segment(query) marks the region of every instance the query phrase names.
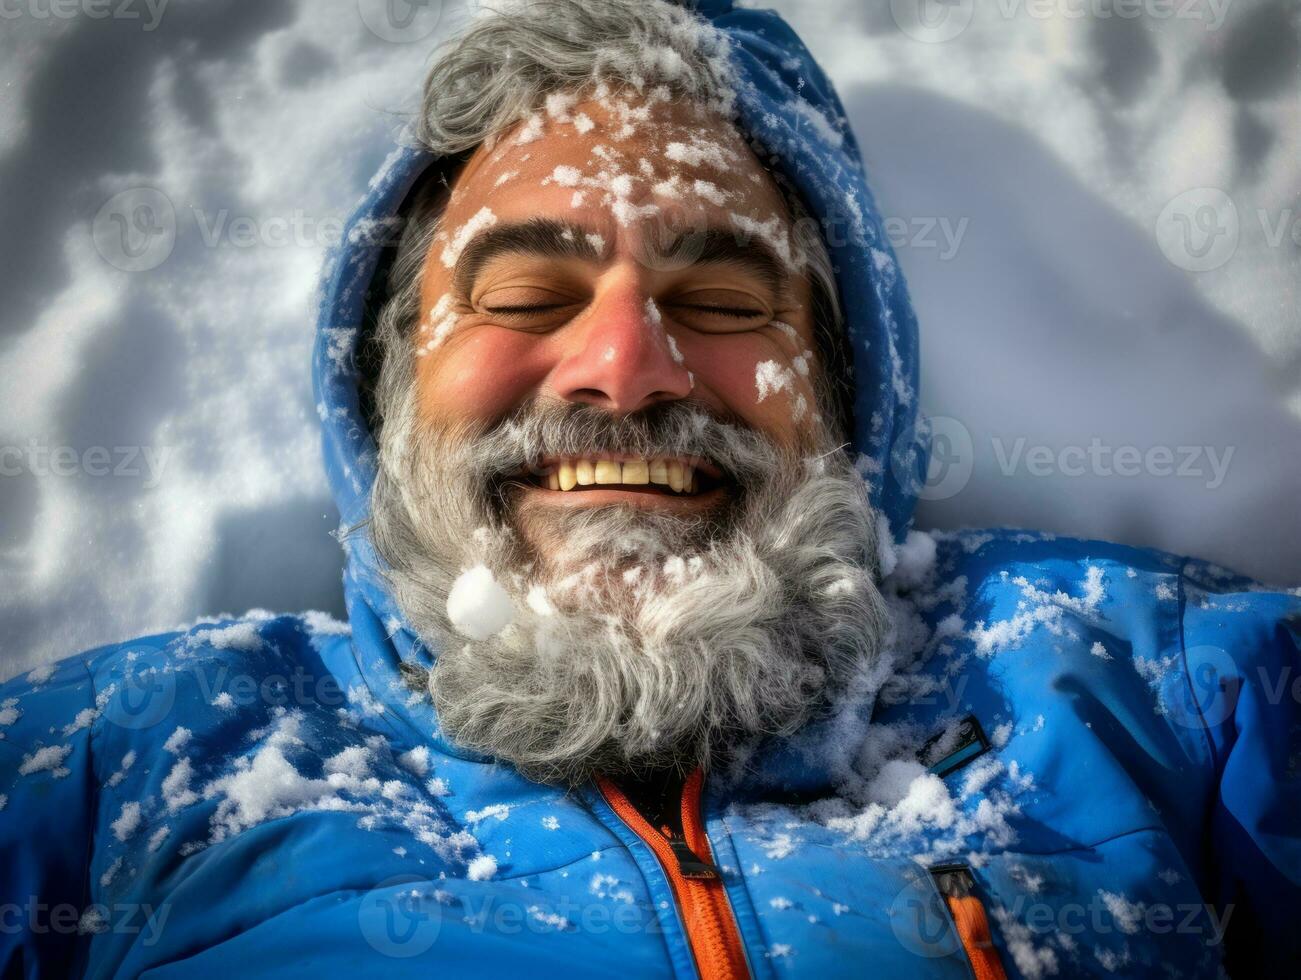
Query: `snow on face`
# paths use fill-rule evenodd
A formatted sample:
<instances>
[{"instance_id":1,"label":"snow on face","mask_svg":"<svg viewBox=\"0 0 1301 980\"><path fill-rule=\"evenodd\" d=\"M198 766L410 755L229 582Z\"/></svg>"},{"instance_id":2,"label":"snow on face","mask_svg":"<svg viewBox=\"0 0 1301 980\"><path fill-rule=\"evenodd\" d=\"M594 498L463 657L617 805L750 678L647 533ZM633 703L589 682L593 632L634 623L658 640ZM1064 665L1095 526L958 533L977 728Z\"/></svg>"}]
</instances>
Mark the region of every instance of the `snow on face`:
<instances>
[{"instance_id":1,"label":"snow on face","mask_svg":"<svg viewBox=\"0 0 1301 980\"><path fill-rule=\"evenodd\" d=\"M490 318L479 298L499 287L502 307L519 305L505 296L538 294L555 266L530 260L494 259L465 297L457 292L456 263L476 236L543 218L566 223L561 239L593 248L601 273L575 265L576 290L615 293L595 278L619 265L637 272L637 302L646 331L687 378L680 395L716 401L715 408L739 414L785 443L800 441L814 398L809 359L812 334L805 279L794 257L786 205L774 181L730 121L653 92L640 95L606 90L580 101L553 98L491 148L480 148L460 174L423 281L424 332L416 344L421 410L432 421L497 419L536 391L546 359L574 352L561 331L546 330L556 354L536 350L516 324ZM759 276L727 269L725 259L696 274L685 232L707 230L771 255L777 279L789 273L789 295L754 301L769 308L770 320L735 325L684 312L690 302L666 305L693 290L701 290L701 309L736 308L718 294L767 296ZM477 345L445 345L446 338L460 329L475 330ZM771 374L754 381L754 365L772 361ZM529 154L519 154L515 136L529 134ZM591 354L595 362L610 345L603 339ZM671 243L678 243L675 255L663 254Z\"/></svg>"},{"instance_id":2,"label":"snow on face","mask_svg":"<svg viewBox=\"0 0 1301 980\"><path fill-rule=\"evenodd\" d=\"M420 329L420 333L428 338L416 351L416 356L425 356L444 342L455 327L459 317L453 309L453 298L451 294L444 294L430 310L427 318Z\"/></svg>"},{"instance_id":3,"label":"snow on face","mask_svg":"<svg viewBox=\"0 0 1301 980\"><path fill-rule=\"evenodd\" d=\"M783 224L781 200L757 166L752 153L726 119L711 116L699 106L674 103L663 86L646 92L614 91L599 85L583 102L575 92L551 93L542 110L532 113L516 127L515 133L472 161L460 179L449 212L455 212L462 187L481 170L493 189L522 184L521 190L553 185L573 190L573 208L598 206L608 217L625 226L662 215L661 195L688 207L736 208L736 217L748 227L774 228ZM587 159L554 162L558 146L582 149ZM449 267L455 260L460 232L448 232L451 241L443 257ZM517 157L514 147L532 143L529 156Z\"/></svg>"},{"instance_id":4,"label":"snow on face","mask_svg":"<svg viewBox=\"0 0 1301 980\"><path fill-rule=\"evenodd\" d=\"M495 224L497 219L491 209L485 206L481 208L452 234L449 243L444 249L441 256L444 266L450 269L454 266L466 244L480 231Z\"/></svg>"}]
</instances>

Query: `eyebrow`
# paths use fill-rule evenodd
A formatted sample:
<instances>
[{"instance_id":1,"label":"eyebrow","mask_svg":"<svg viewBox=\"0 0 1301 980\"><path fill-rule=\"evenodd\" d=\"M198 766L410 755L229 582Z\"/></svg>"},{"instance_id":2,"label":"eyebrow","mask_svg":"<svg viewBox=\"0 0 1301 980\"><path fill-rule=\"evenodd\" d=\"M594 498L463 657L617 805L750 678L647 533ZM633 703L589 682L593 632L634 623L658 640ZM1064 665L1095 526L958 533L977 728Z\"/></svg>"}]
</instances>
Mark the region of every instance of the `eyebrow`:
<instances>
[{"instance_id":1,"label":"eyebrow","mask_svg":"<svg viewBox=\"0 0 1301 980\"><path fill-rule=\"evenodd\" d=\"M578 259L593 262L600 262L606 256L587 237L589 231L576 223L540 217L521 222L495 225L479 234L466 245L456 263L453 275L454 289L462 295L468 296L473 283L488 262L504 255L519 254L562 259Z\"/></svg>"},{"instance_id":2,"label":"eyebrow","mask_svg":"<svg viewBox=\"0 0 1301 980\"><path fill-rule=\"evenodd\" d=\"M490 261L506 255L530 255L544 258L573 259L599 263L608 257L608 246L599 249L589 238L590 230L575 222L537 217L525 221L495 225L481 232L466 245L456 263L453 273L453 286L460 295L467 296L479 274ZM790 300L789 279L785 265L773 249L760 239L739 234L735 229L711 227L681 232L663 249L652 243L648 249L650 261L696 265L731 265L753 274L780 301Z\"/></svg>"},{"instance_id":3,"label":"eyebrow","mask_svg":"<svg viewBox=\"0 0 1301 980\"><path fill-rule=\"evenodd\" d=\"M717 227L690 230L677 236L664 251L655 253L657 258L671 262L689 259L691 265L723 264L740 268L756 276L779 301L789 299L789 279L785 265L773 249L761 239L741 234L736 230Z\"/></svg>"}]
</instances>

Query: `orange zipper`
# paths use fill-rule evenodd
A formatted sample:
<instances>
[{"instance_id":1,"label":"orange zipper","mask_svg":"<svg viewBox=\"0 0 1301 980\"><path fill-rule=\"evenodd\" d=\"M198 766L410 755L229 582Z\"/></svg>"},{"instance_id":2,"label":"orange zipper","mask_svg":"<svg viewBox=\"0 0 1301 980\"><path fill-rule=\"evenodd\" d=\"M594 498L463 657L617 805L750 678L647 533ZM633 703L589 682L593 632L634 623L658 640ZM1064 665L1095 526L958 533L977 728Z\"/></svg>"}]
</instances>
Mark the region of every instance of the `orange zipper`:
<instances>
[{"instance_id":1,"label":"orange zipper","mask_svg":"<svg viewBox=\"0 0 1301 980\"><path fill-rule=\"evenodd\" d=\"M700 813L700 799L704 772L698 768L687 780L683 790L681 815L684 839L672 839L652 827L630 801L613 783L602 777L597 778L598 787L613 810L653 851L666 873L681 912L682 922L702 980L741 980L750 976L742 944L720 874L713 864L713 858Z\"/></svg>"},{"instance_id":2,"label":"orange zipper","mask_svg":"<svg viewBox=\"0 0 1301 980\"><path fill-rule=\"evenodd\" d=\"M968 957L975 980L1006 980L1006 975L993 940L987 915L983 904L974 892L974 879L970 869L962 865L943 865L931 869L931 873L952 917L956 933Z\"/></svg>"}]
</instances>

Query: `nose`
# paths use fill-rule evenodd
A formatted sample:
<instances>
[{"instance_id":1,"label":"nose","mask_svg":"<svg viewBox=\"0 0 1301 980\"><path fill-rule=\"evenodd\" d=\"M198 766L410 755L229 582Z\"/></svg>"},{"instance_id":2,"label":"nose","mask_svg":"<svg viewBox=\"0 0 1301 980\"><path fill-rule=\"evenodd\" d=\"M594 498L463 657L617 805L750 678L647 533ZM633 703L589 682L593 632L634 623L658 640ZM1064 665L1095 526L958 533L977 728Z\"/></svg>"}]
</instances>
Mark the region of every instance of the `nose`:
<instances>
[{"instance_id":1,"label":"nose","mask_svg":"<svg viewBox=\"0 0 1301 980\"><path fill-rule=\"evenodd\" d=\"M613 285L598 297L580 321L572 324L561 356L551 375L550 384L557 396L570 401L587 403L619 414L633 412L656 403L684 398L691 392L692 379L684 364L679 362L654 302L634 281Z\"/></svg>"}]
</instances>

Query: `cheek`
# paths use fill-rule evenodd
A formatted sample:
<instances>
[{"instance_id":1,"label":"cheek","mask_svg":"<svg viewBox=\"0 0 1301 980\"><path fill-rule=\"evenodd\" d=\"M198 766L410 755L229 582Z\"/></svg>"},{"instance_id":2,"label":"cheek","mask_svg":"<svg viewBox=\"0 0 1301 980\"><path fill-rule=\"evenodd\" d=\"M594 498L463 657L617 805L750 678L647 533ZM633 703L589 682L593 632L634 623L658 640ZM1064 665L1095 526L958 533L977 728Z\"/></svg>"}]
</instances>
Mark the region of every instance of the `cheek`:
<instances>
[{"instance_id":1,"label":"cheek","mask_svg":"<svg viewBox=\"0 0 1301 980\"><path fill-rule=\"evenodd\" d=\"M533 394L547 374L548 368L538 338L505 329L485 327L453 341L426 357L417 359L417 380L423 413L427 419L460 419L491 421L511 410Z\"/></svg>"},{"instance_id":2,"label":"cheek","mask_svg":"<svg viewBox=\"0 0 1301 980\"><path fill-rule=\"evenodd\" d=\"M757 333L728 335L696 335L678 341L683 351L686 367L694 373L696 382L695 396L717 402L755 427L772 433L788 436L809 425L815 408L814 393L808 377L797 371L790 353L784 347ZM798 408L802 397L804 409Z\"/></svg>"}]
</instances>

